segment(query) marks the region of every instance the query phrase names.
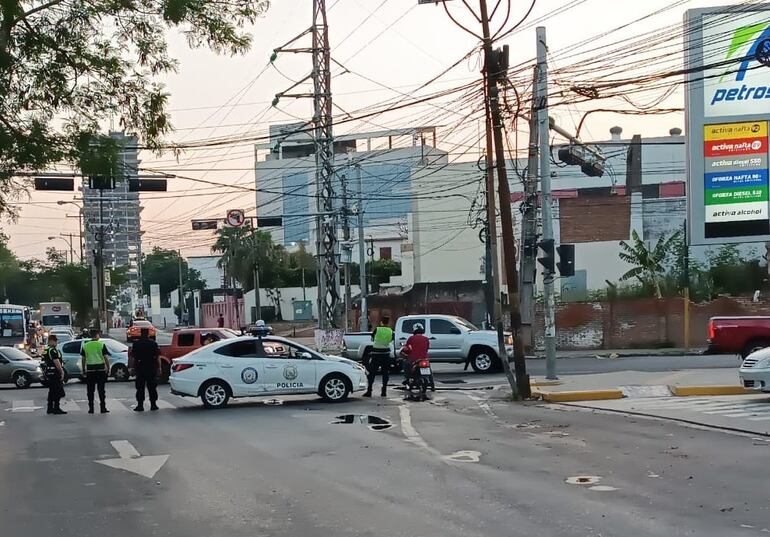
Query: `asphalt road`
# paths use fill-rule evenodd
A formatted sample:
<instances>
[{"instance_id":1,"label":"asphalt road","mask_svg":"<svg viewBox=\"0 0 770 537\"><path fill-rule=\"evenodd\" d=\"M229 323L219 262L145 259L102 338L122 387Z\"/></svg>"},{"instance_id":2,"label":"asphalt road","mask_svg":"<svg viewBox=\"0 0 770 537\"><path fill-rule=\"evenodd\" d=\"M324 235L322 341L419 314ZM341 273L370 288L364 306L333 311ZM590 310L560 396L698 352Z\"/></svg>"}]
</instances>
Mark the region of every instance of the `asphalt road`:
<instances>
[{"instance_id":1,"label":"asphalt road","mask_svg":"<svg viewBox=\"0 0 770 537\"><path fill-rule=\"evenodd\" d=\"M392 390L392 399L355 399L330 406L313 397L288 398L275 405L252 399L219 411L205 411L196 400L177 398L161 387L161 411L141 414L130 411L131 384L108 384L110 415L86 415L82 384L67 385L68 416L45 416L43 409L45 390L0 388L0 532L5 537L255 536L500 536L523 535L574 536L723 536L759 535L770 530L770 515L766 500L766 467L770 444L764 439L691 428L675 423L583 409L534 404L520 405L505 401L503 391L440 392L433 402L404 404ZM393 426L385 430L373 430L361 422L332 424L345 414L378 416ZM585 484L568 484L568 477L597 476Z\"/></svg>"}]
</instances>

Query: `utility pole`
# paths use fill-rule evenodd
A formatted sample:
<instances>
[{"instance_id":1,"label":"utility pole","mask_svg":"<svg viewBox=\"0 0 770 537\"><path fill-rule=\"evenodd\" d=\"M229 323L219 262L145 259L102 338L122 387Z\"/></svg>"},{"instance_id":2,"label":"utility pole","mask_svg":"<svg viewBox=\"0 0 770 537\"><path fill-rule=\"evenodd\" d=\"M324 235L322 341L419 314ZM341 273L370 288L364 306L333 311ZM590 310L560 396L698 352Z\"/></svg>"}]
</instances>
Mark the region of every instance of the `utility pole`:
<instances>
[{"instance_id":1,"label":"utility pole","mask_svg":"<svg viewBox=\"0 0 770 537\"><path fill-rule=\"evenodd\" d=\"M348 192L347 185L348 181L347 177L348 169L340 176L342 203L342 217L343 239L342 247L346 252L350 253L350 234L348 196ZM343 328L347 331L350 329L349 324L349 314L351 307L352 300L351 293L351 283L350 279L351 275L350 267L352 260L349 255L345 255L346 259L343 263L345 284L344 301L344 321Z\"/></svg>"},{"instance_id":2,"label":"utility pole","mask_svg":"<svg viewBox=\"0 0 770 537\"><path fill-rule=\"evenodd\" d=\"M334 186L332 112L330 53L326 7L326 0L313 0L312 53L313 60L314 112L313 116L316 166L317 211L320 215L317 221L317 253L319 257L319 329L326 330L339 326L339 316L338 307L339 297L338 264L336 255L338 246L335 217L330 216L334 210Z\"/></svg>"},{"instance_id":3,"label":"utility pole","mask_svg":"<svg viewBox=\"0 0 770 537\"><path fill-rule=\"evenodd\" d=\"M183 314L185 307L183 299L183 282L182 273L183 271L181 250L178 250L178 276L179 280L178 285L179 309L178 320L180 326L183 322Z\"/></svg>"},{"instance_id":4,"label":"utility pole","mask_svg":"<svg viewBox=\"0 0 770 537\"><path fill-rule=\"evenodd\" d=\"M537 118L540 152L539 158L540 164L542 219L542 238L545 243L554 241L553 230L549 138L549 128L547 84L547 55L546 28L541 26L536 28L538 74L537 85L539 105L537 112ZM544 331L547 379L556 379L556 340L554 287L555 273L546 269L543 274L544 298Z\"/></svg>"},{"instance_id":5,"label":"utility pole","mask_svg":"<svg viewBox=\"0 0 770 537\"><path fill-rule=\"evenodd\" d=\"M537 270L537 252L538 176L538 137L537 108L540 102L537 84L539 65L533 70L533 96L529 121L529 136L527 170L524 183L524 193L522 222L521 291L522 335L526 347L534 349L535 294Z\"/></svg>"},{"instance_id":6,"label":"utility pole","mask_svg":"<svg viewBox=\"0 0 770 537\"><path fill-rule=\"evenodd\" d=\"M684 237L683 235L684 258L683 262L684 278L683 303L684 311L683 319L684 331L684 346L685 350L688 350L690 345L690 279L689 266L690 262L689 257L689 248L687 222L686 218L683 225Z\"/></svg>"},{"instance_id":7,"label":"utility pole","mask_svg":"<svg viewBox=\"0 0 770 537\"><path fill-rule=\"evenodd\" d=\"M506 353L501 353L500 357L515 399L527 398L531 395L521 334L521 316L519 308L517 254L514 241L510 189L507 174L500 107L498 81L507 74L507 47L500 51L495 52L492 47L492 40L490 36L489 19L486 0L480 0L484 55L484 65L487 93L487 101L493 132L503 242L503 251L507 281L511 328L514 347L514 361L515 379ZM498 321L498 344L502 349L506 348L501 343L503 325Z\"/></svg>"},{"instance_id":8,"label":"utility pole","mask_svg":"<svg viewBox=\"0 0 770 537\"><path fill-rule=\"evenodd\" d=\"M99 317L99 326L100 330L104 330L106 321L106 293L104 273L105 268L104 263L104 236L105 232L103 220L103 204L104 190L99 188L99 221L98 242L97 263L96 261L97 279L98 305Z\"/></svg>"},{"instance_id":9,"label":"utility pole","mask_svg":"<svg viewBox=\"0 0 770 537\"><path fill-rule=\"evenodd\" d=\"M260 289L258 251L258 245L256 233L257 233L256 223L252 228L252 237L254 252L254 263L253 278L255 302L255 313L256 319L253 320L256 321L261 319L261 304ZM304 270L303 272L303 301L304 299Z\"/></svg>"},{"instance_id":10,"label":"utility pole","mask_svg":"<svg viewBox=\"0 0 770 537\"><path fill-rule=\"evenodd\" d=\"M362 172L360 164L355 164L358 194L357 208L358 224L359 269L359 282L361 297L361 310L359 322L359 330L364 332L369 330L368 321L368 293L366 269L366 251L364 233L364 218L363 201Z\"/></svg>"}]
</instances>

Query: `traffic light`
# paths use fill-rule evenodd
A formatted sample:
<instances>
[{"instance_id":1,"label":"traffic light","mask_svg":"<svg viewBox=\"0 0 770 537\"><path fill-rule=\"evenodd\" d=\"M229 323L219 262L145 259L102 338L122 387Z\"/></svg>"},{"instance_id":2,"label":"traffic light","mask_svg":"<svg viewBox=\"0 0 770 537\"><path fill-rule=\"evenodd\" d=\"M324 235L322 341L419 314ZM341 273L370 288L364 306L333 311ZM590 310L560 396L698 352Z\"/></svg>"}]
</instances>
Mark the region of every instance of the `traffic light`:
<instances>
[{"instance_id":1,"label":"traffic light","mask_svg":"<svg viewBox=\"0 0 770 537\"><path fill-rule=\"evenodd\" d=\"M584 174L591 177L601 177L605 172L605 161L603 156L595 150L584 145L570 144L569 146L563 147L558 150L558 156L560 161L568 165L579 166Z\"/></svg>"},{"instance_id":2,"label":"traffic light","mask_svg":"<svg viewBox=\"0 0 770 537\"><path fill-rule=\"evenodd\" d=\"M214 219L215 220L192 220L192 230L216 230L218 226L218 221Z\"/></svg>"},{"instance_id":3,"label":"traffic light","mask_svg":"<svg viewBox=\"0 0 770 537\"><path fill-rule=\"evenodd\" d=\"M93 175L88 177L89 189L107 190L111 190L115 188L115 181L114 177L110 176L102 175Z\"/></svg>"},{"instance_id":4,"label":"traffic light","mask_svg":"<svg viewBox=\"0 0 770 537\"><path fill-rule=\"evenodd\" d=\"M44 190L67 191L74 191L74 178L50 177L35 177L34 182L35 190Z\"/></svg>"},{"instance_id":5,"label":"traffic light","mask_svg":"<svg viewBox=\"0 0 770 537\"><path fill-rule=\"evenodd\" d=\"M567 277L574 276L575 272L575 244L562 244L556 248L556 250L559 256L559 261L557 265L559 272L562 277Z\"/></svg>"},{"instance_id":6,"label":"traffic light","mask_svg":"<svg viewBox=\"0 0 770 537\"><path fill-rule=\"evenodd\" d=\"M543 257L538 258L537 260L544 268L546 274L553 274L555 270L555 260L554 245L555 241L551 239L539 241L538 246L543 252Z\"/></svg>"},{"instance_id":7,"label":"traffic light","mask_svg":"<svg viewBox=\"0 0 770 537\"><path fill-rule=\"evenodd\" d=\"M151 191L158 192L163 192L167 191L167 179L129 179L129 192Z\"/></svg>"}]
</instances>

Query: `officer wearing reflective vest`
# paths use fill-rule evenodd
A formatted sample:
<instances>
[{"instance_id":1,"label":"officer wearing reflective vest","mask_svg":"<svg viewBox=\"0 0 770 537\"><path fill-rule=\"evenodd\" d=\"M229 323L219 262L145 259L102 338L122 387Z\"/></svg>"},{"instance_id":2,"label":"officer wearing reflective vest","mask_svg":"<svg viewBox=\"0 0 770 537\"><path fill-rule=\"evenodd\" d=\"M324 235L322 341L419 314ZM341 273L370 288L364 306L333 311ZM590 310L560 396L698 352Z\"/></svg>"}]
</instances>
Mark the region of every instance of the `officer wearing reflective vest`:
<instances>
[{"instance_id":1,"label":"officer wearing reflective vest","mask_svg":"<svg viewBox=\"0 0 770 537\"><path fill-rule=\"evenodd\" d=\"M381 396L385 397L387 394L387 386L389 379L389 372L391 359L390 354L391 346L394 339L394 333L390 326L390 318L386 316L381 319L379 326L372 331L371 337L373 342L373 348L364 364L367 369L368 388L363 397L371 397L373 384L377 373L381 371L383 383L381 391Z\"/></svg>"},{"instance_id":2,"label":"officer wearing reflective vest","mask_svg":"<svg viewBox=\"0 0 770 537\"><path fill-rule=\"evenodd\" d=\"M62 355L57 346L58 341L56 335L52 334L48 337L48 346L45 348L42 359L45 380L48 387L47 410L47 414L53 414L57 415L66 414L68 413L60 408L60 400L65 396L64 387L64 371L62 363Z\"/></svg>"},{"instance_id":3,"label":"officer wearing reflective vest","mask_svg":"<svg viewBox=\"0 0 770 537\"><path fill-rule=\"evenodd\" d=\"M81 357L82 369L86 378L88 404L89 408L88 413L93 415L94 411L94 392L98 390L100 402L100 409L101 413L107 413L105 387L109 370L109 358L110 354L105 344L100 339L100 333L98 329L91 330L91 340L83 343L81 350Z\"/></svg>"}]
</instances>

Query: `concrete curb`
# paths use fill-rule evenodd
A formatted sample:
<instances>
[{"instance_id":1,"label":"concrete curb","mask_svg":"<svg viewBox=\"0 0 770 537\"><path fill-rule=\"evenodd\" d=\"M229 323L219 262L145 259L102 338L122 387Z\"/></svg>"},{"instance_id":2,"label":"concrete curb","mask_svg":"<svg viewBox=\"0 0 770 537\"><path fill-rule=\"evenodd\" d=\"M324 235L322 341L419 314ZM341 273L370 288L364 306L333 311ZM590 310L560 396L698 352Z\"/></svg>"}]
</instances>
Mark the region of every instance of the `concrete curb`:
<instances>
[{"instance_id":1,"label":"concrete curb","mask_svg":"<svg viewBox=\"0 0 770 537\"><path fill-rule=\"evenodd\" d=\"M761 393L759 390L745 388L739 385L706 385L702 386L668 386L673 396L681 397L694 396L711 396L734 395L749 395Z\"/></svg>"},{"instance_id":2,"label":"concrete curb","mask_svg":"<svg viewBox=\"0 0 770 537\"><path fill-rule=\"evenodd\" d=\"M608 389L606 390L568 391L560 392L552 392L537 390L532 390L532 395L548 402L568 402L585 401L604 400L619 399L623 398L623 392L619 389Z\"/></svg>"}]
</instances>

